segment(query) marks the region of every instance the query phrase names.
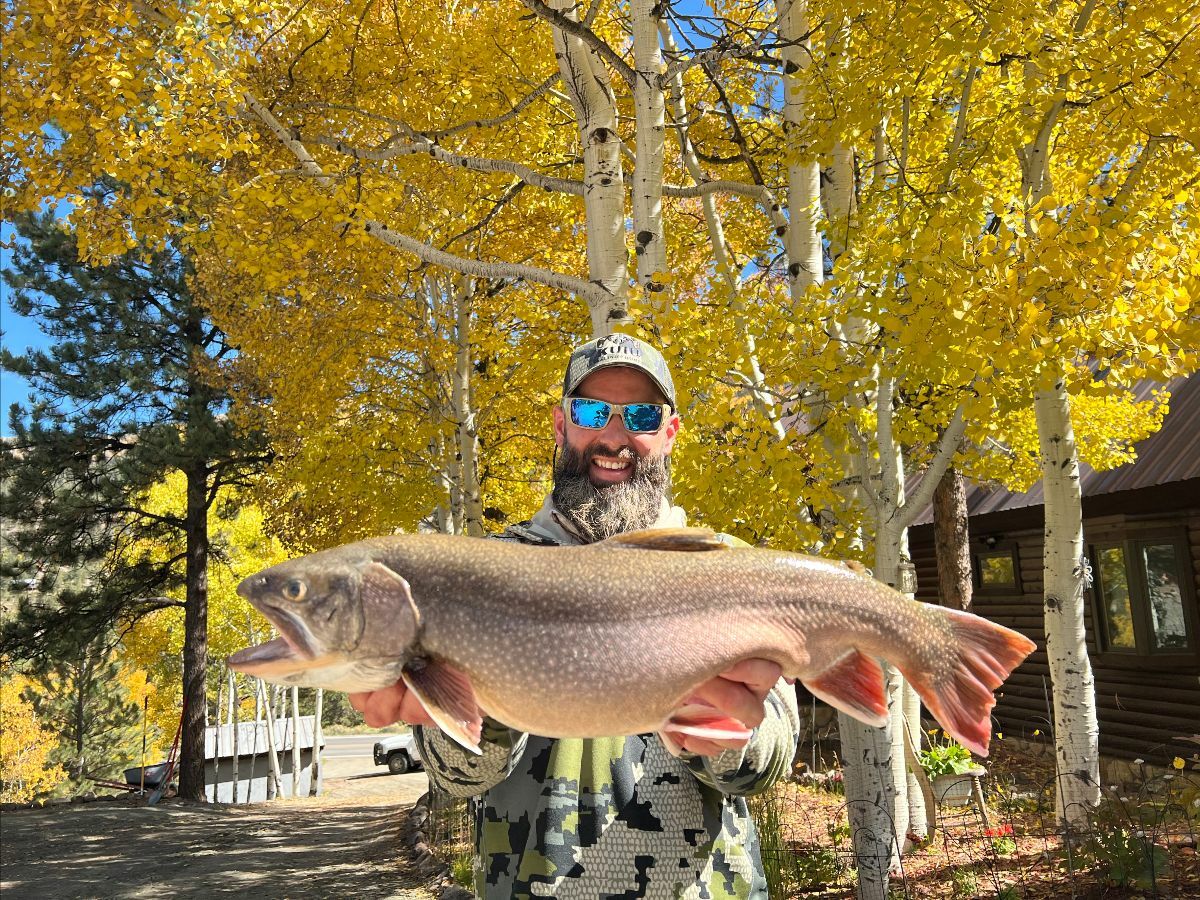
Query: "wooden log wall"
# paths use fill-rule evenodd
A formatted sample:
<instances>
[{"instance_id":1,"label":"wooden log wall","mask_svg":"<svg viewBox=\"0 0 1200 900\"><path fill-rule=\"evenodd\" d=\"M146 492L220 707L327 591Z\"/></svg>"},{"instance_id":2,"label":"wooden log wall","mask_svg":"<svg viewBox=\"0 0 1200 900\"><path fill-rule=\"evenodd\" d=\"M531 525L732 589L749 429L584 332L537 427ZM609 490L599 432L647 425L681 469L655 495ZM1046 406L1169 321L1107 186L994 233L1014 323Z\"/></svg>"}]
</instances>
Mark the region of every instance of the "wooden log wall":
<instances>
[{"instance_id":1,"label":"wooden log wall","mask_svg":"<svg viewBox=\"0 0 1200 900\"><path fill-rule=\"evenodd\" d=\"M1085 614L1089 640L1089 649L1097 686L1096 698L1102 753L1125 759L1143 758L1148 762L1166 763L1176 756L1189 757L1196 745L1177 741L1178 736L1200 734L1200 658L1167 661L1147 656L1119 659L1099 653L1092 602L1089 597ZM1020 580L1020 594L974 593L971 611L1023 633L1038 644L1038 649L1015 671L999 693L995 714L999 730L1015 737L1045 741L1052 720L1049 671L1046 658L1042 603L1042 536L1039 509L1031 510L1030 520L1037 519L1036 528L1005 528L1001 547L1016 545ZM931 526L919 526L910 533L910 547L918 578L918 599L938 603L938 582ZM1170 524L1187 524L1195 598L1200 596L1200 513L1188 510ZM974 550L976 524L972 522Z\"/></svg>"}]
</instances>

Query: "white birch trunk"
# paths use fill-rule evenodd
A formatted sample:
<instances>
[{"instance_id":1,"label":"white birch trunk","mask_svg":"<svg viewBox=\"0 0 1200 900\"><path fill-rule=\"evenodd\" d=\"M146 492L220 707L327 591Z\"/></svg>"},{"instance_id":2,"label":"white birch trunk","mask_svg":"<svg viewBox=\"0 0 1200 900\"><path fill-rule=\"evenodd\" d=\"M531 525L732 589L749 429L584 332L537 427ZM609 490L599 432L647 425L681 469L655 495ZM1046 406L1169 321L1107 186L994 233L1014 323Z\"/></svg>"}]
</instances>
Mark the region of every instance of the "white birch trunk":
<instances>
[{"instance_id":1,"label":"white birch trunk","mask_svg":"<svg viewBox=\"0 0 1200 900\"><path fill-rule=\"evenodd\" d=\"M273 793L269 791L269 798L279 798L282 793L282 776L278 753L276 721L274 710L274 699L267 691L266 683L259 679L258 684L258 690L262 700L265 713L268 741L268 755Z\"/></svg>"},{"instance_id":2,"label":"white birch trunk","mask_svg":"<svg viewBox=\"0 0 1200 900\"><path fill-rule=\"evenodd\" d=\"M854 149L839 142L833 148L831 164L825 168L821 182L821 195L831 256L836 260L848 248L856 222L857 202L855 187Z\"/></svg>"},{"instance_id":3,"label":"white birch trunk","mask_svg":"<svg viewBox=\"0 0 1200 900\"><path fill-rule=\"evenodd\" d=\"M459 495L461 499L461 520L455 524L459 526L458 533L478 537L483 535L481 492L478 477L478 440L476 412L471 401L471 357L470 330L472 310L473 281L464 277L453 289L456 309L455 332L456 358L452 381L453 412L456 429L456 471L459 481Z\"/></svg>"},{"instance_id":4,"label":"white birch trunk","mask_svg":"<svg viewBox=\"0 0 1200 900\"><path fill-rule=\"evenodd\" d=\"M1085 571L1079 463L1070 418L1070 403L1063 379L1059 376L1052 387L1037 392L1035 404L1045 502L1044 559L1044 610L1047 654L1052 684L1057 778L1057 811L1059 823L1073 830L1087 830L1090 810L1099 803L1098 724L1095 701L1095 683L1087 651L1084 612Z\"/></svg>"},{"instance_id":5,"label":"white birch trunk","mask_svg":"<svg viewBox=\"0 0 1200 900\"><path fill-rule=\"evenodd\" d=\"M291 797L296 798L299 794L299 787L301 763L301 754L299 728L300 716L298 704L299 695L297 687L291 687L291 694L292 716L291 723L292 747L292 784Z\"/></svg>"},{"instance_id":6,"label":"white birch trunk","mask_svg":"<svg viewBox=\"0 0 1200 900\"><path fill-rule=\"evenodd\" d=\"M660 82L663 64L659 33L659 10L663 6L656 0L632 0L630 7L636 77L633 86L635 113L636 152L632 190L632 213L638 283L648 294L663 291L665 285L652 277L667 270L662 208L665 134L665 97Z\"/></svg>"},{"instance_id":7,"label":"white birch trunk","mask_svg":"<svg viewBox=\"0 0 1200 900\"><path fill-rule=\"evenodd\" d=\"M584 163L584 194L589 280L603 287L608 299L589 302L594 337L610 334L616 326L628 321L627 286L627 250L625 242L624 187L615 95L611 89L610 76L602 60L580 38L553 28L554 44L560 70L576 113ZM577 19L578 4L573 0L551 0L549 5L571 19Z\"/></svg>"},{"instance_id":8,"label":"white birch trunk","mask_svg":"<svg viewBox=\"0 0 1200 900\"><path fill-rule=\"evenodd\" d=\"M778 0L778 30L782 45L784 106L783 122L787 160L789 225L784 240L788 264L789 285L793 302L800 300L806 287L823 281L823 264L822 245L818 229L820 198L820 178L819 165L815 160L805 161L808 149L800 137L806 115L805 88L799 76L812 64L808 41L800 38L808 32L807 0Z\"/></svg>"},{"instance_id":9,"label":"white birch trunk","mask_svg":"<svg viewBox=\"0 0 1200 900\"><path fill-rule=\"evenodd\" d=\"M877 729L839 712L839 730L843 751L844 783L858 872L857 895L860 900L887 900L890 875L898 873L909 816L908 796L903 745L904 722L903 679L890 665L883 666L887 677L889 721ZM874 499L875 529L874 578L894 586L898 581L902 528L897 528L896 515L903 488L896 449L891 436L891 379L878 373L877 443L881 469L881 485ZM871 472L868 460L863 472Z\"/></svg>"},{"instance_id":10,"label":"white birch trunk","mask_svg":"<svg viewBox=\"0 0 1200 900\"><path fill-rule=\"evenodd\" d=\"M231 750L232 756L232 803L237 804L239 800L239 757L240 753L239 740L239 714L236 677L234 671L230 671L228 676L230 697L228 721L232 728L232 746Z\"/></svg>"},{"instance_id":11,"label":"white birch trunk","mask_svg":"<svg viewBox=\"0 0 1200 900\"><path fill-rule=\"evenodd\" d=\"M1052 385L1039 389L1034 398L1044 495L1044 618L1054 706L1057 788L1056 808L1059 825L1078 831L1089 828L1088 812L1099 803L1099 750L1094 678L1087 651L1084 618L1085 572L1079 461L1070 420L1070 403L1060 365ZM1027 107L1027 116L1039 125L1031 141L1018 151L1022 174L1022 189L1028 210L1053 192L1051 161L1053 133L1065 107L1066 73L1056 76L1057 90L1043 112ZM1077 35L1087 30L1096 0L1084 0L1072 27ZM1036 86L1047 85L1035 57L1024 64L1027 91Z\"/></svg>"},{"instance_id":12,"label":"white birch trunk","mask_svg":"<svg viewBox=\"0 0 1200 900\"><path fill-rule=\"evenodd\" d=\"M321 758L323 739L322 719L323 715L323 689L317 687L315 697L314 728L314 745L310 773L310 796L318 796L321 792L323 763Z\"/></svg>"}]
</instances>

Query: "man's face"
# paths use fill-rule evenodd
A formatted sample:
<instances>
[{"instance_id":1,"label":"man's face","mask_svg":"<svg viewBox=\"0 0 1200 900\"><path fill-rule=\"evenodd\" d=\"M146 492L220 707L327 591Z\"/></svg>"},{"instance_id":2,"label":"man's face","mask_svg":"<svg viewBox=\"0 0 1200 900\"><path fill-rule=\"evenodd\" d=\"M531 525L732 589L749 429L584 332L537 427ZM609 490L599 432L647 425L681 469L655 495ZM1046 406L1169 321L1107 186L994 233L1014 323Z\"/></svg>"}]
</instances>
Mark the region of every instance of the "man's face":
<instances>
[{"instance_id":1,"label":"man's face","mask_svg":"<svg viewBox=\"0 0 1200 900\"><path fill-rule=\"evenodd\" d=\"M614 413L602 429L589 429L572 424L560 405L554 412L556 441L561 451L554 472L553 498L556 508L570 520L585 540L592 542L651 525L658 516L669 485L667 462L679 425L679 417L671 413L656 433L634 433L626 430L621 416ZM651 380L638 370L613 366L590 375L574 392L574 396L616 403L662 403L666 401Z\"/></svg>"},{"instance_id":2,"label":"man's face","mask_svg":"<svg viewBox=\"0 0 1200 900\"><path fill-rule=\"evenodd\" d=\"M651 434L627 432L620 415L612 415L603 429L588 429L573 425L559 405L554 412L555 439L561 451L569 448L577 453L591 456L587 474L594 485L598 487L626 482L632 477L634 469L632 458L664 457L670 455L680 423L679 417L672 412L658 432ZM665 403L665 399L648 376L636 369L614 366L594 373L585 379L574 392L575 396L621 404L644 402Z\"/></svg>"}]
</instances>

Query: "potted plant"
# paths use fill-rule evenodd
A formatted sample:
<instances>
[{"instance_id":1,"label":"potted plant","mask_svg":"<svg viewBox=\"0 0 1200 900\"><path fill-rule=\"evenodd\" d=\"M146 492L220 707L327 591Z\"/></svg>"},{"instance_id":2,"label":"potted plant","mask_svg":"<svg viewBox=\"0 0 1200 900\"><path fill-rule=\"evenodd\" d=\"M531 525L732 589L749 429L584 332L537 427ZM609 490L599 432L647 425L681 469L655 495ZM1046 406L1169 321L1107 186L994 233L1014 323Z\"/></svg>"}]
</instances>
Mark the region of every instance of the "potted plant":
<instances>
[{"instance_id":1,"label":"potted plant","mask_svg":"<svg viewBox=\"0 0 1200 900\"><path fill-rule=\"evenodd\" d=\"M931 782L936 802L948 806L962 806L970 803L975 779L986 774L986 769L976 763L970 751L951 738L943 731L939 733L938 729L929 730L930 744L929 749L921 751L918 758Z\"/></svg>"}]
</instances>

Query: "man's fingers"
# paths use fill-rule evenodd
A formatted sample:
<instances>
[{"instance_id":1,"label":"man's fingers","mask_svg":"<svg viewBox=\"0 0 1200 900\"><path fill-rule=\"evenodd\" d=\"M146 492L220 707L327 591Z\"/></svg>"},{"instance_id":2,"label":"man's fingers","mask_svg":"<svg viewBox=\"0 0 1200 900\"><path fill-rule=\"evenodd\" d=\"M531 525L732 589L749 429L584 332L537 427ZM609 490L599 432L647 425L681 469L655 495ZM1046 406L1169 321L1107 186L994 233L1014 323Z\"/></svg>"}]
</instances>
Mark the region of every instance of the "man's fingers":
<instances>
[{"instance_id":1,"label":"man's fingers","mask_svg":"<svg viewBox=\"0 0 1200 900\"><path fill-rule=\"evenodd\" d=\"M667 730L671 740L683 749L688 752L703 756L716 756L728 749L740 749L748 743L748 739L740 739L718 740L684 734L671 730Z\"/></svg>"},{"instance_id":2,"label":"man's fingers","mask_svg":"<svg viewBox=\"0 0 1200 900\"><path fill-rule=\"evenodd\" d=\"M400 710L399 717L402 721L415 725L436 726L435 722L425 709L416 694L411 691L407 691L403 699Z\"/></svg>"},{"instance_id":3,"label":"man's fingers","mask_svg":"<svg viewBox=\"0 0 1200 900\"><path fill-rule=\"evenodd\" d=\"M777 682L782 674L782 669L778 664L772 661L760 658L750 658L741 661L722 673L720 677L730 681L739 682L746 685L753 692L763 698Z\"/></svg>"},{"instance_id":4,"label":"man's fingers","mask_svg":"<svg viewBox=\"0 0 1200 900\"><path fill-rule=\"evenodd\" d=\"M401 717L401 708L408 690L401 682L385 688L364 694L351 695L351 704L363 714L365 723L373 727L382 727L398 721Z\"/></svg>"},{"instance_id":5,"label":"man's fingers","mask_svg":"<svg viewBox=\"0 0 1200 900\"><path fill-rule=\"evenodd\" d=\"M723 677L717 677L709 680L696 688L688 702L698 700L741 722L747 727L752 729L761 723L764 717L763 699L741 682L727 680Z\"/></svg>"}]
</instances>

